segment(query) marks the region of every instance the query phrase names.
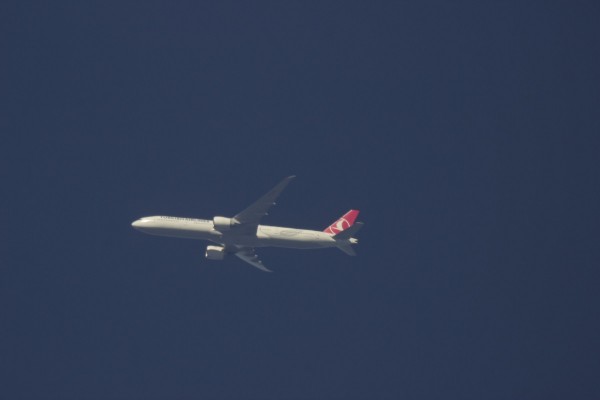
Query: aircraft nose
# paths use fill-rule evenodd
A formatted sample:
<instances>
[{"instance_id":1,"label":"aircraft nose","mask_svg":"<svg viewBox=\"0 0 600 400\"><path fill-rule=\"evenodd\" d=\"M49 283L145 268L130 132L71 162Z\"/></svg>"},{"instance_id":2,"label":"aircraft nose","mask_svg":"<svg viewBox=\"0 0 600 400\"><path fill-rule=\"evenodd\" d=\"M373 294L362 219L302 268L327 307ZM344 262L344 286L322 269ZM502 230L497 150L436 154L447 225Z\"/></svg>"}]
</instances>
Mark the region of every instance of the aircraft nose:
<instances>
[{"instance_id":1,"label":"aircraft nose","mask_svg":"<svg viewBox=\"0 0 600 400\"><path fill-rule=\"evenodd\" d=\"M142 223L141 220L136 220L131 223L131 225L133 228L137 228L141 227Z\"/></svg>"}]
</instances>

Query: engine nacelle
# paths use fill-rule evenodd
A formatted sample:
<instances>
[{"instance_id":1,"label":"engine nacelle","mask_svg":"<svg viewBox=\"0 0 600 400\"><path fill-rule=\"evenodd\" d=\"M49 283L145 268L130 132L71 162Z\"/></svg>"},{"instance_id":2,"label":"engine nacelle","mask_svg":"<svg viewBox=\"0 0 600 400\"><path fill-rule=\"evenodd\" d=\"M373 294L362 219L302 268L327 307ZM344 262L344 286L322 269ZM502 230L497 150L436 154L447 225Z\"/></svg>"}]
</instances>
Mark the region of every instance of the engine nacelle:
<instances>
[{"instance_id":1,"label":"engine nacelle","mask_svg":"<svg viewBox=\"0 0 600 400\"><path fill-rule=\"evenodd\" d=\"M205 257L208 259L215 260L223 260L225 256L225 251L224 247L220 246L216 246L209 245L206 249Z\"/></svg>"},{"instance_id":2,"label":"engine nacelle","mask_svg":"<svg viewBox=\"0 0 600 400\"><path fill-rule=\"evenodd\" d=\"M237 224L237 221L231 218L229 218L218 216L214 216L213 221L214 229L221 232L230 230L233 226Z\"/></svg>"}]
</instances>

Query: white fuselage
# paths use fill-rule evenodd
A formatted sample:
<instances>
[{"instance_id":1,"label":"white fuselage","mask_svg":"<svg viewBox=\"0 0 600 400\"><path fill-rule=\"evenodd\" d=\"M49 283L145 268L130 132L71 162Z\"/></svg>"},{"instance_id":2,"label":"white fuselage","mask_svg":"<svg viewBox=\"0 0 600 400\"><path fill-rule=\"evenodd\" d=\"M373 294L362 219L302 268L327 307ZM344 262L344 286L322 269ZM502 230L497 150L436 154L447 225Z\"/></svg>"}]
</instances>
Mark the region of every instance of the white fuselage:
<instances>
[{"instance_id":1,"label":"white fuselage","mask_svg":"<svg viewBox=\"0 0 600 400\"><path fill-rule=\"evenodd\" d=\"M205 240L226 246L265 247L270 246L287 248L308 249L336 247L343 243L354 243L355 239L336 240L332 235L324 232L284 227L258 225L256 232L243 234L234 230L216 231L212 220L163 216L152 216L142 218L133 222L131 226L145 233L162 236Z\"/></svg>"}]
</instances>

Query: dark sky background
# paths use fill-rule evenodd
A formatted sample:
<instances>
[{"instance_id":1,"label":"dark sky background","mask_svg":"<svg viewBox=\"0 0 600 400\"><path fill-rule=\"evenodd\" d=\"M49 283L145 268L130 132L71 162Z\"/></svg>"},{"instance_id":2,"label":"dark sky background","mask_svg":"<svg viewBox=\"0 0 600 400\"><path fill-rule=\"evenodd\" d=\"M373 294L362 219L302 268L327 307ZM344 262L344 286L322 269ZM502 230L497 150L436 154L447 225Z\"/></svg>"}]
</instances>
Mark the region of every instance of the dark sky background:
<instances>
[{"instance_id":1,"label":"dark sky background","mask_svg":"<svg viewBox=\"0 0 600 400\"><path fill-rule=\"evenodd\" d=\"M599 204L600 8L598 1L482 2L415 1L411 2L305 2L90 1L86 2L1 2L1 84L0 397L32 399L319 399L529 399L600 398ZM365 225L355 259L333 249L309 252L263 248L259 255L275 273L266 275L234 258L218 263L203 259L206 243L148 236L131 229L131 220L157 214L206 218L236 214L290 173L298 176L263 223L322 229L351 207L359 209Z\"/></svg>"}]
</instances>

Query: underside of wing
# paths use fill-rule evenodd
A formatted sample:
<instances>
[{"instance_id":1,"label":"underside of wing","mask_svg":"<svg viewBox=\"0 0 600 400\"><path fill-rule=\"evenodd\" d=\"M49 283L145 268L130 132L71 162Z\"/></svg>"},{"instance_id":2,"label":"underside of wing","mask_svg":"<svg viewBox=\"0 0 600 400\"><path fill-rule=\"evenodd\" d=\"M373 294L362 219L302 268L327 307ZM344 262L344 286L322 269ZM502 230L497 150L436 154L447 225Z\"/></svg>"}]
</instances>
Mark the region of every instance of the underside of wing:
<instances>
[{"instance_id":1,"label":"underside of wing","mask_svg":"<svg viewBox=\"0 0 600 400\"><path fill-rule=\"evenodd\" d=\"M262 262L256 254L254 248L244 248L237 252L234 253L237 257L251 265L265 272L273 272L267 268L266 268Z\"/></svg>"},{"instance_id":2,"label":"underside of wing","mask_svg":"<svg viewBox=\"0 0 600 400\"><path fill-rule=\"evenodd\" d=\"M270 207L275 204L276 199L295 176L289 176L283 180L267 193L250 206L235 216L234 219L241 225L240 228L246 227L246 229L254 230L255 231L262 217L266 216Z\"/></svg>"}]
</instances>

